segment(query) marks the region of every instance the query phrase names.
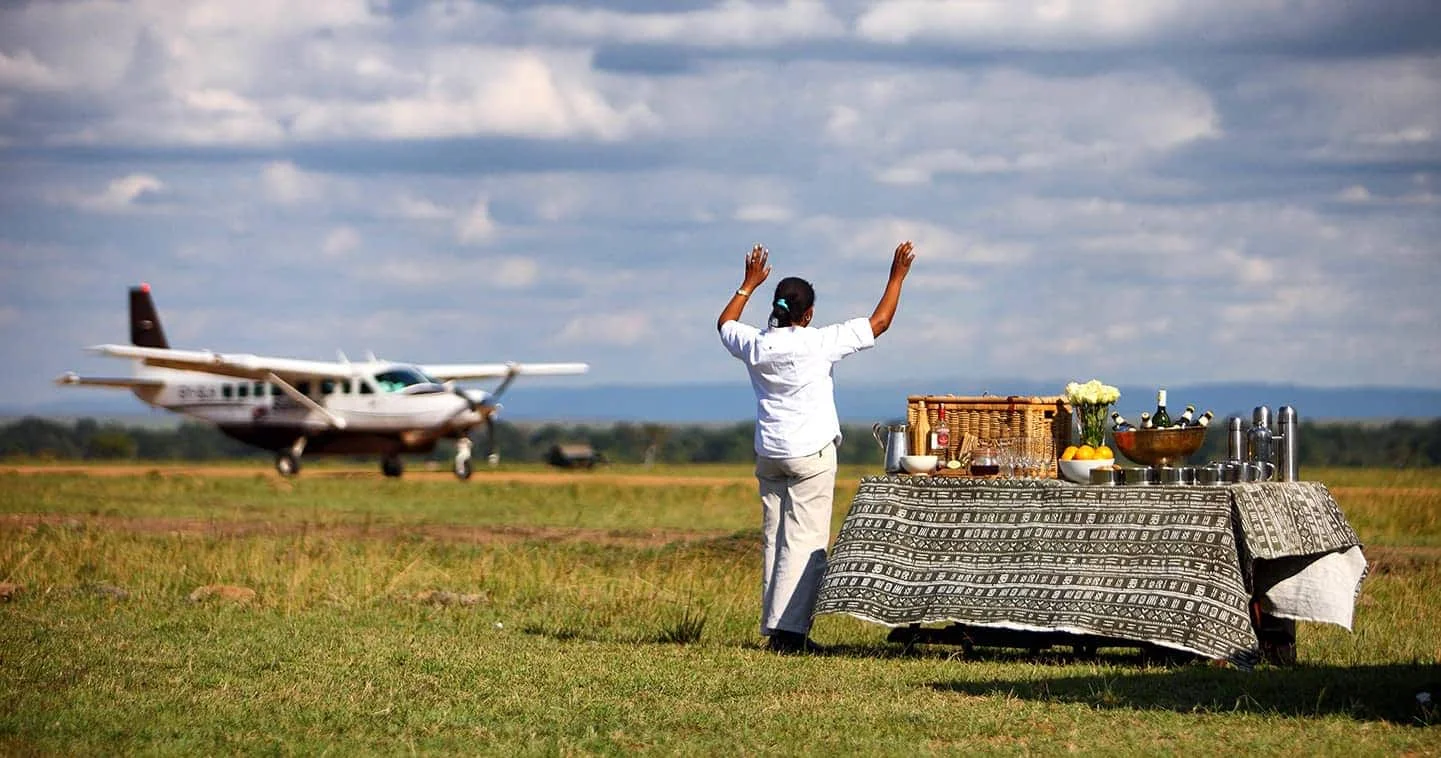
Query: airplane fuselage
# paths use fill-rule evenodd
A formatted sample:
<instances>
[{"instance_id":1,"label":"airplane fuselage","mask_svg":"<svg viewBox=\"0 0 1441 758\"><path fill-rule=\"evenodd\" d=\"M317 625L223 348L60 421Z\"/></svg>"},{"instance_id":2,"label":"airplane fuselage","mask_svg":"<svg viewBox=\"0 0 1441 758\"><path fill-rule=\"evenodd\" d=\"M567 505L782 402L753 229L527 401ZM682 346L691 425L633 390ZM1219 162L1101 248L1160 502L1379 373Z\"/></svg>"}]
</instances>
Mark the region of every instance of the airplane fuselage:
<instances>
[{"instance_id":1,"label":"airplane fuselage","mask_svg":"<svg viewBox=\"0 0 1441 758\"><path fill-rule=\"evenodd\" d=\"M301 404L275 384L190 371L142 369L143 374L163 381L158 387L134 387L134 394L147 404L215 424L230 437L272 452L289 449L299 437L306 437L306 454L378 454L423 453L431 451L440 438L457 438L485 421L484 411L474 409L475 404L439 383L415 381L415 375L396 370L408 368L396 364L377 371L359 371L349 379L324 379L296 382L294 388L318 405L321 411ZM410 384L390 380L396 375L409 376Z\"/></svg>"}]
</instances>

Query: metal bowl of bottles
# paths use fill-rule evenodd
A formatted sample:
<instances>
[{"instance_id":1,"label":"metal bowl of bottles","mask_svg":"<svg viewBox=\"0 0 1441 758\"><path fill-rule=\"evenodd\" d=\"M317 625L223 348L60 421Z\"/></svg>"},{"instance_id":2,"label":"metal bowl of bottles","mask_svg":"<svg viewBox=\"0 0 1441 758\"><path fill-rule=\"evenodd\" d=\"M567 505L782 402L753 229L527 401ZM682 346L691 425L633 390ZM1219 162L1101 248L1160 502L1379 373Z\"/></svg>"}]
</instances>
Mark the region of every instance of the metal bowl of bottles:
<instances>
[{"instance_id":1,"label":"metal bowl of bottles","mask_svg":"<svg viewBox=\"0 0 1441 758\"><path fill-rule=\"evenodd\" d=\"M1184 463L1186 459L1200 449L1205 439L1206 426L1192 426L1183 428L1173 427L1154 429L1139 429L1113 432L1115 444L1120 453L1133 462L1148 466L1172 466Z\"/></svg>"}]
</instances>

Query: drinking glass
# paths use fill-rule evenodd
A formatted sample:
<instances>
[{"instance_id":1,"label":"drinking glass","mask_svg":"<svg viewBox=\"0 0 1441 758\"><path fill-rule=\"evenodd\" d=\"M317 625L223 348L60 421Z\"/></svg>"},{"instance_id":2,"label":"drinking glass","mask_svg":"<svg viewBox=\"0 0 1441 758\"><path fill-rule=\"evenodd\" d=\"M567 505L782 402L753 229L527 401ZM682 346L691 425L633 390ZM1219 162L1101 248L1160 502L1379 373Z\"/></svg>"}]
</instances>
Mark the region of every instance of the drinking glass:
<instances>
[{"instance_id":1,"label":"drinking glass","mask_svg":"<svg viewBox=\"0 0 1441 758\"><path fill-rule=\"evenodd\" d=\"M1012 438L1004 438L999 441L1001 465L1004 478L1010 479L1015 477L1016 469L1016 440Z\"/></svg>"}]
</instances>

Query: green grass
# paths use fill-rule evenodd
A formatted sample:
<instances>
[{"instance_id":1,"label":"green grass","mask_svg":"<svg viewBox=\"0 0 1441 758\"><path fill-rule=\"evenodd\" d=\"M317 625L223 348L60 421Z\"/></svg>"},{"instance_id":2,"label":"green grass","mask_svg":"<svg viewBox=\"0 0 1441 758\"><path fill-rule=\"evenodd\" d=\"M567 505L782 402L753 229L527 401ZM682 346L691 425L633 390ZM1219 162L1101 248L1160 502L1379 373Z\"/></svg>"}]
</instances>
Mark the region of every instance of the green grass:
<instances>
[{"instance_id":1,"label":"green grass","mask_svg":"<svg viewBox=\"0 0 1441 758\"><path fill-rule=\"evenodd\" d=\"M1441 727L1413 702L1416 691L1441 686L1441 560L1426 555L1381 565L1362 587L1354 633L1322 625L1301 625L1301 666L1244 672L1201 665L1148 669L1131 650L1107 650L1096 660L991 650L970 661L946 645L905 651L884 641L885 629L843 617L822 617L814 633L839 655L779 658L757 648L755 510L751 483L715 484L700 470L701 483L665 487L581 481L560 486L335 478L280 483L268 478L0 476L0 513L62 513L55 523L24 525L0 517L0 580L26 585L14 602L0 604L0 754L231 753L740 753L1235 754L1441 755ZM1360 531L1388 535L1395 547L1435 544L1438 503L1412 492L1423 533L1408 534L1384 521L1385 509L1362 498L1347 508ZM433 538L419 527L437 524L579 527L598 530L591 541L497 536L478 539ZM172 532L141 520L181 515L225 523L256 520L276 527L254 532ZM253 602L189 601L193 589L215 583L254 589ZM687 541L614 540L606 535L643 531L656 525L692 532ZM1374 477L1335 487L1387 487L1383 474ZM359 532L324 527L371 524Z\"/></svg>"}]
</instances>

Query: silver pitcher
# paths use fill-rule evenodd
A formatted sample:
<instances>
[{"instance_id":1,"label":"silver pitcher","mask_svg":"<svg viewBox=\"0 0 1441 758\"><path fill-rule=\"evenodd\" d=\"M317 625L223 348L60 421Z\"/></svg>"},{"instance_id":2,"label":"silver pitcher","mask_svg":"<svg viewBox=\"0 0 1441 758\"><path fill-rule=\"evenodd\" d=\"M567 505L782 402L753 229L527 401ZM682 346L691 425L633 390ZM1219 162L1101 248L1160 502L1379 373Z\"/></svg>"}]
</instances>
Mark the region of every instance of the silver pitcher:
<instances>
[{"instance_id":1,"label":"silver pitcher","mask_svg":"<svg viewBox=\"0 0 1441 758\"><path fill-rule=\"evenodd\" d=\"M877 423L873 427L873 435L884 452L884 469L886 473L896 473L902 471L901 458L909 454L908 433L909 429L907 424L887 424Z\"/></svg>"}]
</instances>

